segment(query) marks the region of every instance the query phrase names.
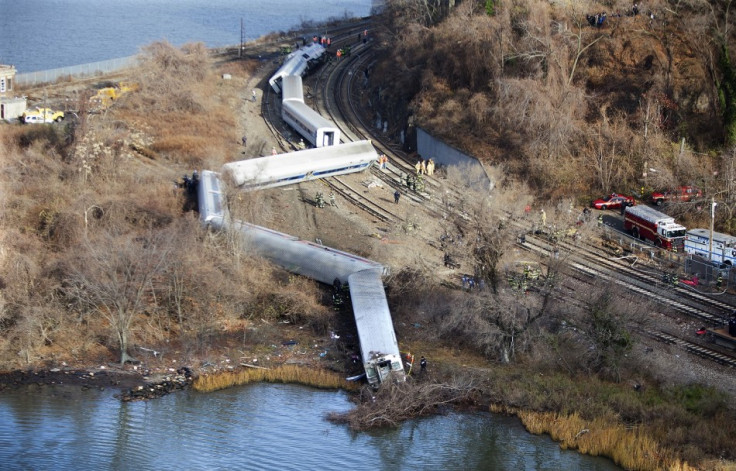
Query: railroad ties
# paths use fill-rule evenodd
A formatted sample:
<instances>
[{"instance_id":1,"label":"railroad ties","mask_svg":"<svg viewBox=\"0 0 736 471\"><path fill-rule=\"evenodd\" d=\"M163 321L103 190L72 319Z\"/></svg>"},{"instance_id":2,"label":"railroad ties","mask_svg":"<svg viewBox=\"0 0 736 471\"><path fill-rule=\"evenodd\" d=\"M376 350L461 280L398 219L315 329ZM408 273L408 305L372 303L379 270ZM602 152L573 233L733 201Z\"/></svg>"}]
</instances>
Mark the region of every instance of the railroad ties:
<instances>
[{"instance_id":1,"label":"railroad ties","mask_svg":"<svg viewBox=\"0 0 736 471\"><path fill-rule=\"evenodd\" d=\"M729 367L736 367L736 359L727 355L664 332L647 331L647 335L658 341L681 348L686 351L705 359L710 360Z\"/></svg>"}]
</instances>

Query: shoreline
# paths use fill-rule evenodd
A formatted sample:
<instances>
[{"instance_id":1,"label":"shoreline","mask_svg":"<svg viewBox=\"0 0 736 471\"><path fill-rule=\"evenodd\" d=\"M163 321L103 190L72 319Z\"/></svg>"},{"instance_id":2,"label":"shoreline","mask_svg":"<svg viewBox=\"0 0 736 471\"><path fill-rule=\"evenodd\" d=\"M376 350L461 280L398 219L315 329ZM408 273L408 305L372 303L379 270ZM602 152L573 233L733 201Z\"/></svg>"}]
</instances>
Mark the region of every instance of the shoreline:
<instances>
[{"instance_id":1,"label":"shoreline","mask_svg":"<svg viewBox=\"0 0 736 471\"><path fill-rule=\"evenodd\" d=\"M90 389L95 388L101 390L111 388L119 391L114 395L122 401L145 400L158 398L175 391L189 388L193 380L190 368L182 368L177 372L148 374L144 372L124 370L119 367L101 366L94 368L55 368L39 370L30 369L26 370L14 370L0 372L0 395L5 391L31 385L46 386L77 386L83 389Z\"/></svg>"}]
</instances>

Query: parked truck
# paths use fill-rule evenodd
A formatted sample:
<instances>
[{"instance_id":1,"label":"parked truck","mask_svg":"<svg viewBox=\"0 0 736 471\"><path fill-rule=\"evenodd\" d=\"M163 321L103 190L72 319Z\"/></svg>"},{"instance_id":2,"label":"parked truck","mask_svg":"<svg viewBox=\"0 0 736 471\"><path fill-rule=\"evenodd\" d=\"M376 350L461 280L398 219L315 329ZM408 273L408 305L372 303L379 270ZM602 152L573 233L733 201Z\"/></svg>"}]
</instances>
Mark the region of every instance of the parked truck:
<instances>
[{"instance_id":1,"label":"parked truck","mask_svg":"<svg viewBox=\"0 0 736 471\"><path fill-rule=\"evenodd\" d=\"M701 228L687 230L684 247L686 253L699 256L710 261L718 262L733 266L736 262L736 237L730 235L717 232L711 232L707 229ZM713 238L712 242L710 241L711 233Z\"/></svg>"},{"instance_id":2,"label":"parked truck","mask_svg":"<svg viewBox=\"0 0 736 471\"><path fill-rule=\"evenodd\" d=\"M694 199L703 197L702 190L692 186L682 186L673 190L657 191L653 192L650 198L652 203L658 206L662 206L664 203L675 202L688 202Z\"/></svg>"},{"instance_id":3,"label":"parked truck","mask_svg":"<svg viewBox=\"0 0 736 471\"><path fill-rule=\"evenodd\" d=\"M624 229L630 232L634 237L651 241L656 246L675 251L682 251L684 246L684 241L687 229L683 226L675 222L674 218L645 205L626 207L624 215Z\"/></svg>"}]
</instances>

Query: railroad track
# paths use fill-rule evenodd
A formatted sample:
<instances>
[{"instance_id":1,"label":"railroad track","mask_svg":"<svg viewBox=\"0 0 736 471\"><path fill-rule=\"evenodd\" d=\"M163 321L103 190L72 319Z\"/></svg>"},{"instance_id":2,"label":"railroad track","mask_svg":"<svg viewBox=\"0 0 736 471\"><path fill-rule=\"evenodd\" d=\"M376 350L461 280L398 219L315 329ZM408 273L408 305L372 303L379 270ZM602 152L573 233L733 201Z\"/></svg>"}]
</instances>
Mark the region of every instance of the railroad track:
<instances>
[{"instance_id":1,"label":"railroad track","mask_svg":"<svg viewBox=\"0 0 736 471\"><path fill-rule=\"evenodd\" d=\"M647 335L656 340L669 345L673 345L702 358L712 361L731 368L736 367L736 358L692 342L677 336L660 331L647 331Z\"/></svg>"},{"instance_id":2,"label":"railroad track","mask_svg":"<svg viewBox=\"0 0 736 471\"><path fill-rule=\"evenodd\" d=\"M352 56L341 60L340 64L333 62L325 65L316 77L309 80L315 95L314 106L319 113L326 116L340 128L343 136L346 140L372 139L379 151L388 155L391 163L386 171L372 169L371 173L386 185L403 193L404 197L421 204L436 215L447 212L445 207L434 208L430 206L437 203L427 196L408 190L402 181L402 174L414 173L413 163L392 143L385 140L382 136L371 131L372 127L365 123L356 107L360 94L356 89L355 82L360 79L373 61L369 44L364 47L356 47ZM729 304L679 286L674 288L661 282L661 277L652 270L647 271L632 267L619 260L613 260L601 253L601 248L585 243L575 245L565 240L553 244L540 237L527 234L525 243L520 245L523 249L536 253L543 259L551 256L555 246L567 253L567 261L584 283L591 283L596 279L603 279L620 285L658 303L671 311L711 326L723 324L723 316L734 308ZM341 178L333 177L324 182L333 190L359 208L384 223L400 221L399 217L367 198L363 197ZM663 331L648 331L647 335L651 338L677 347L703 358L728 366L736 365L736 357L706 347ZM280 113L272 112L272 123L280 123ZM440 184L433 179L426 179L431 188L439 188Z\"/></svg>"}]
</instances>

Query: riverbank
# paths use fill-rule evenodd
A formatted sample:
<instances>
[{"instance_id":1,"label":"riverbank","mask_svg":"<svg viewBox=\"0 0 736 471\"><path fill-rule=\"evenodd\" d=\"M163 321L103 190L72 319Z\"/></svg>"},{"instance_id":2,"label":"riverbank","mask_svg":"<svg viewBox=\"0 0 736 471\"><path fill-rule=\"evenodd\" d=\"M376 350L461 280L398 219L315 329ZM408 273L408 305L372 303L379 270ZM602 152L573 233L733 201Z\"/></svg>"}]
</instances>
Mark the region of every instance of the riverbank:
<instances>
[{"instance_id":1,"label":"riverbank","mask_svg":"<svg viewBox=\"0 0 736 471\"><path fill-rule=\"evenodd\" d=\"M190 369L184 368L167 374L163 373L151 374L145 371L127 370L112 366L101 366L93 368L80 369L68 368L54 368L47 370L18 370L6 372L0 372L0 394L8 389L22 387L30 385L47 386L63 385L80 387L82 390L93 389L103 390L112 389L119 391L115 396L124 401L156 399L170 393L191 387L193 379Z\"/></svg>"}]
</instances>

